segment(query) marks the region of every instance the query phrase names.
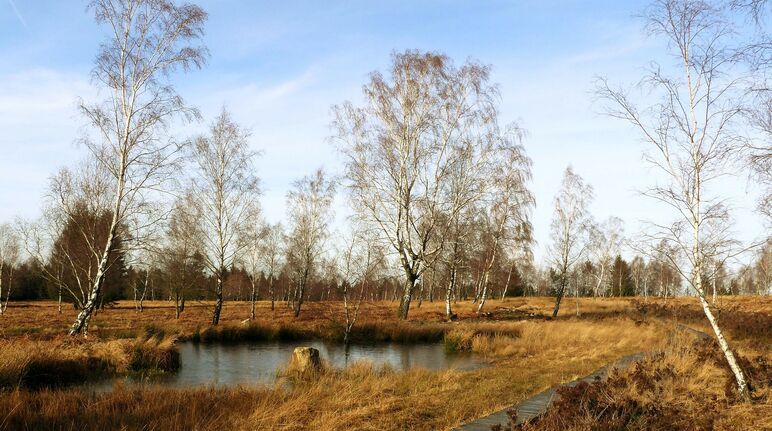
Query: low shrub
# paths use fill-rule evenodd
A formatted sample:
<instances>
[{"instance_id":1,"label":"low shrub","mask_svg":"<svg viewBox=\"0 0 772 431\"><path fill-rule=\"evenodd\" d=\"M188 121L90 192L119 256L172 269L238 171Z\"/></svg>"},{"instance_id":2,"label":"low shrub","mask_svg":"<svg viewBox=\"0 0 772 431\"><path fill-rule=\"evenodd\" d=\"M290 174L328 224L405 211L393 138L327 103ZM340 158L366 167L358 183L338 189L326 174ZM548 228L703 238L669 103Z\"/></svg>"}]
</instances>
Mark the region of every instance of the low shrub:
<instances>
[{"instance_id":1,"label":"low shrub","mask_svg":"<svg viewBox=\"0 0 772 431\"><path fill-rule=\"evenodd\" d=\"M772 314L748 311L744 311L735 306L730 305L713 310L722 330L732 335L733 339L755 341L761 345L769 345L769 340L772 339ZM707 320L703 311L697 304L664 304L651 302L647 303L637 300L633 300L636 310L642 317L653 317L667 319L675 319L687 323L706 324Z\"/></svg>"}]
</instances>

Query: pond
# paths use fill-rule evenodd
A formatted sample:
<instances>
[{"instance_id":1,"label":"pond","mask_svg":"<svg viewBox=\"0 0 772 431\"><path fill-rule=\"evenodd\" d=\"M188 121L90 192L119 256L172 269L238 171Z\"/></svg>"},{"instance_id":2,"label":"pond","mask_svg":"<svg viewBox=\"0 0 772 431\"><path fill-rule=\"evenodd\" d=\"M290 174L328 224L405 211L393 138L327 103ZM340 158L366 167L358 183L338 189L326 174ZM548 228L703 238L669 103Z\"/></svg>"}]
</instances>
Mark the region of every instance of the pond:
<instances>
[{"instance_id":1,"label":"pond","mask_svg":"<svg viewBox=\"0 0 772 431\"><path fill-rule=\"evenodd\" d=\"M334 367L341 368L358 361L368 361L378 366L387 364L396 370L405 370L413 368L470 370L485 366L479 358L469 354L446 353L442 343L420 344L399 344L393 343L369 345L350 345L346 350L342 344L317 341L275 342L240 344L199 344L186 342L179 345L182 366L178 372L159 376L151 380L153 384L180 388L205 385L224 386L263 384L274 382L278 371L287 365L295 347L306 346L317 348L320 352L322 359ZM109 390L117 380L130 384L140 383L137 378L129 377L121 379L93 383L88 386L98 391Z\"/></svg>"}]
</instances>

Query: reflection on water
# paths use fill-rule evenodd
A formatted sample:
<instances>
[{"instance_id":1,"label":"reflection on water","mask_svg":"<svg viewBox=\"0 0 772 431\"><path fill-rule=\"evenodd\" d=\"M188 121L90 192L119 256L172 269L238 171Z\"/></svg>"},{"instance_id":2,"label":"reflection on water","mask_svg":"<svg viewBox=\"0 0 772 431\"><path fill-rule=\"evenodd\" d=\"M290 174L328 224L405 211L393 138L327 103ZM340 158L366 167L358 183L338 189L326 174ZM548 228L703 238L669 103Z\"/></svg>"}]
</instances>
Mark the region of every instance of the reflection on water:
<instances>
[{"instance_id":1,"label":"reflection on water","mask_svg":"<svg viewBox=\"0 0 772 431\"><path fill-rule=\"evenodd\" d=\"M353 345L345 350L343 345L318 341L305 342L279 342L233 345L181 343L179 347L182 364L181 369L176 373L162 376L152 383L173 387L183 387L199 385L227 386L271 383L275 380L278 370L286 366L295 347L306 346L317 348L320 352L323 359L333 366L340 368L357 361L369 361L378 366L386 364L399 371L414 368L437 369L451 368L464 370L478 368L483 364L471 355L446 354L442 344L397 344ZM105 390L111 388L113 382L102 382L91 387L97 390ZM128 379L127 383L137 383L132 379Z\"/></svg>"}]
</instances>

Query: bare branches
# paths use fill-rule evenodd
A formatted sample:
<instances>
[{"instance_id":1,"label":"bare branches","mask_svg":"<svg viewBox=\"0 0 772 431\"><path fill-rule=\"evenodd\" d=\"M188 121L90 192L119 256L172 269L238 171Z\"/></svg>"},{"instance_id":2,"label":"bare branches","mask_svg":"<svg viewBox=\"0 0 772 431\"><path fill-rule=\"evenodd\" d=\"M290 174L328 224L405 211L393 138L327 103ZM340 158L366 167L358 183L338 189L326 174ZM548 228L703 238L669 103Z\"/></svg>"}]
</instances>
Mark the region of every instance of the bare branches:
<instances>
[{"instance_id":1,"label":"bare branches","mask_svg":"<svg viewBox=\"0 0 772 431\"><path fill-rule=\"evenodd\" d=\"M624 225L622 220L617 217L612 216L600 224L593 223L589 228L589 235L588 239L589 243L588 251L597 263L599 271L595 276L597 281L593 292L595 296L602 294L601 288L603 284L606 271L611 265L613 258L621 253L621 249L624 242Z\"/></svg>"},{"instance_id":2,"label":"bare branches","mask_svg":"<svg viewBox=\"0 0 772 431\"><path fill-rule=\"evenodd\" d=\"M766 0L736 0L731 2L732 8L746 13L755 24L757 32L743 43L735 57L748 65L751 72L751 79L747 86L747 92L749 99L744 111L745 116L754 130L758 133L749 140L745 148L748 156L747 163L751 169L754 177L765 189L765 193L758 206L760 212L766 216L768 221L772 222L772 83L770 83L770 72L772 72L772 37L764 25L772 10L772 3Z\"/></svg>"},{"instance_id":3,"label":"bare branches","mask_svg":"<svg viewBox=\"0 0 772 431\"><path fill-rule=\"evenodd\" d=\"M11 292L12 287L14 270L19 263L21 254L21 250L20 237L17 231L9 223L0 224L0 315L4 314L7 307ZM4 285L6 290L6 298L4 303L2 299Z\"/></svg>"},{"instance_id":4,"label":"bare branches","mask_svg":"<svg viewBox=\"0 0 772 431\"><path fill-rule=\"evenodd\" d=\"M88 5L97 22L107 27L111 34L100 47L92 74L93 80L108 93L102 102L92 104L81 102L80 111L96 133L83 139L93 158L110 178L110 220L108 232L100 248L97 268L89 277L88 298L69 333L74 335L86 329L104 281L107 269L115 251L118 226L130 227L135 238L143 238L142 232L163 217L155 213L158 207L150 203L150 195L162 192L163 186L171 177L181 146L164 135L170 121L175 118L190 120L198 117L197 111L187 106L167 81L172 72L203 66L206 49L191 45L201 37L206 14L201 8L191 5L178 6L169 0L94 0Z\"/></svg>"},{"instance_id":5,"label":"bare branches","mask_svg":"<svg viewBox=\"0 0 772 431\"><path fill-rule=\"evenodd\" d=\"M722 199L709 195L709 187L715 179L727 173L727 167L745 143L745 137L736 129L743 109L741 97L743 93L740 80L732 77L732 54L726 45L731 30L721 11L709 3L698 0L656 0L645 14L648 29L655 35L667 39L670 54L676 59L675 69L681 72L671 74L657 67L650 70L642 82L659 101L644 109L639 109L623 90L612 89L604 78L597 82L598 95L610 104L609 115L629 121L653 150L647 159L667 176L669 183L650 188L645 194L675 210L676 218L670 223L652 223L649 239L660 245L670 265L680 273L699 297L707 318L712 325L719 343L735 375L740 393L748 393L745 378L720 330L706 299L702 278L708 263L722 262L738 246L728 231L728 211Z\"/></svg>"},{"instance_id":6,"label":"bare branches","mask_svg":"<svg viewBox=\"0 0 772 431\"><path fill-rule=\"evenodd\" d=\"M329 234L329 225L332 215L332 204L336 187L336 182L328 177L322 169L318 169L313 175L304 177L294 183L294 187L287 195L287 215L290 222L289 231L287 239L287 263L292 271L292 277L295 284L294 305L294 313L297 318L304 300L307 283L317 269L318 264L324 251L323 246Z\"/></svg>"},{"instance_id":7,"label":"bare branches","mask_svg":"<svg viewBox=\"0 0 772 431\"><path fill-rule=\"evenodd\" d=\"M350 236L346 240L343 247L336 256L336 264L340 285L339 289L343 300L345 322L344 331L344 344L348 345L351 331L357 320L367 285L375 281L383 271L386 263L386 252L385 245L380 242L375 231L364 226L352 225Z\"/></svg>"},{"instance_id":8,"label":"bare branches","mask_svg":"<svg viewBox=\"0 0 772 431\"><path fill-rule=\"evenodd\" d=\"M196 205L202 242L201 248L207 267L217 278L216 293L216 302L213 317L213 325L218 323L222 305L222 289L227 269L231 267L238 254L248 243L241 238L259 217L259 179L255 176L253 162L256 154L249 149L248 141L249 133L233 121L229 113L224 108L211 127L208 135L198 137L195 141L192 150L192 157L197 168L197 174L192 185L196 199L188 204Z\"/></svg>"},{"instance_id":9,"label":"bare branches","mask_svg":"<svg viewBox=\"0 0 772 431\"><path fill-rule=\"evenodd\" d=\"M554 213L551 226L552 245L549 254L552 265L556 268L560 277L553 317L557 316L563 295L568 283L568 275L576 263L585 256L588 242L588 237L591 225L591 217L588 211L588 207L594 195L592 186L584 183L583 179L569 166L565 170L560 189L554 200Z\"/></svg>"},{"instance_id":10,"label":"bare branches","mask_svg":"<svg viewBox=\"0 0 772 431\"><path fill-rule=\"evenodd\" d=\"M496 102L498 98L497 87L488 83L490 67L469 61L459 68L454 67L445 55L408 51L393 55L391 72L388 78L377 72L371 73L370 82L363 88L367 104L358 108L347 102L335 108L337 137L346 160L346 175L353 205L359 218L380 227L383 237L398 255L406 278L399 313L404 319L407 315L414 286L429 262L441 249L446 235L452 228L454 219L482 193L486 164L495 148L498 131ZM453 182L448 179L457 173Z\"/></svg>"}]
</instances>

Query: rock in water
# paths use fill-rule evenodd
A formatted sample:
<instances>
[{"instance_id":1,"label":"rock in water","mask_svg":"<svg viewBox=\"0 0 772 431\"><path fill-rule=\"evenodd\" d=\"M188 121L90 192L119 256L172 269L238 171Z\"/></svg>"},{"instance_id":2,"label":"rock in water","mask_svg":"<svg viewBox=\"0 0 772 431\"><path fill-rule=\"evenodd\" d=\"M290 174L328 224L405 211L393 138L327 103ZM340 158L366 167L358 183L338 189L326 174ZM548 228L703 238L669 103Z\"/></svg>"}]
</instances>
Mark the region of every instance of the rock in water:
<instances>
[{"instance_id":1,"label":"rock in water","mask_svg":"<svg viewBox=\"0 0 772 431\"><path fill-rule=\"evenodd\" d=\"M290 370L303 374L320 371L321 367L320 351L311 347L298 347L294 349L293 355L289 367Z\"/></svg>"}]
</instances>

